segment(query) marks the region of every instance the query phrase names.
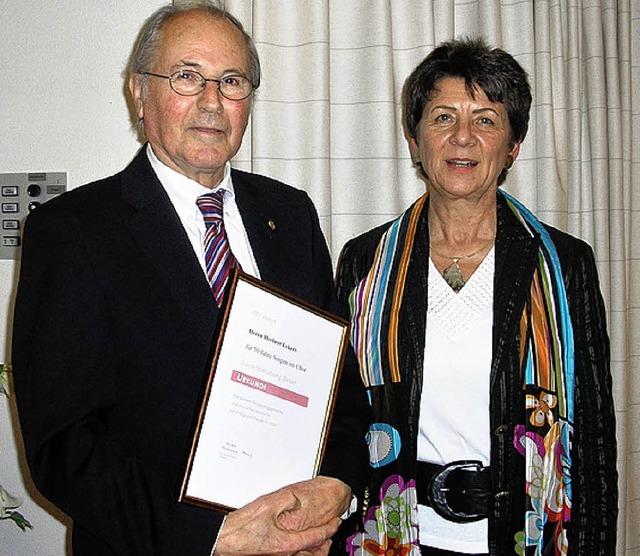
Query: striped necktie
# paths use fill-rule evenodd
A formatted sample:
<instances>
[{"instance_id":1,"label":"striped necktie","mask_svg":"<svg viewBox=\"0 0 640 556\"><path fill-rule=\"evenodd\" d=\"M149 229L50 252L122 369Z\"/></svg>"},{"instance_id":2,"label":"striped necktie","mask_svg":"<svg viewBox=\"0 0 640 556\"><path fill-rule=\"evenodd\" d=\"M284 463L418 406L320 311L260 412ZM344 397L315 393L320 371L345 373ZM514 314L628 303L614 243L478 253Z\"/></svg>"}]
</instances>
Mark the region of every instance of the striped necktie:
<instances>
[{"instance_id":1,"label":"striped necktie","mask_svg":"<svg viewBox=\"0 0 640 556\"><path fill-rule=\"evenodd\" d=\"M215 192L203 195L197 198L197 204L203 215L206 230L203 242L207 274L216 302L220 307L231 269L240 266L230 249L228 240L223 221L223 200L224 190L221 189Z\"/></svg>"}]
</instances>

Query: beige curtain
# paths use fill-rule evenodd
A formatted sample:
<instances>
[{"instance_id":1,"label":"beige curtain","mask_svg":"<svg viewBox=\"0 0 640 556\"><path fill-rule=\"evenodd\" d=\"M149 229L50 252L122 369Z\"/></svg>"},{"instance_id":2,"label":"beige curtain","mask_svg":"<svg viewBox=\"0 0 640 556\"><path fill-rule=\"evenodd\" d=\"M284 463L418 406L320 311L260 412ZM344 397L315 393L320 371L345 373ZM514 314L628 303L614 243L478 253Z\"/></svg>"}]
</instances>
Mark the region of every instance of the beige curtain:
<instances>
[{"instance_id":1,"label":"beige curtain","mask_svg":"<svg viewBox=\"0 0 640 556\"><path fill-rule=\"evenodd\" d=\"M620 485L619 554L640 554L640 365L640 283L634 279L640 269L640 226L633 217L640 208L640 3L635 0L341 0L226 0L227 7L245 23L256 41L263 62L264 80L254 110L250 131L236 162L236 166L277 177L310 193L317 207L335 261L345 240L397 215L424 191L412 167L401 125L401 88L407 75L437 43L454 37L483 35L489 42L512 53L529 72L534 92L531 129L505 187L530 207L541 219L586 240L594 247L609 318L618 436Z\"/></svg>"}]
</instances>

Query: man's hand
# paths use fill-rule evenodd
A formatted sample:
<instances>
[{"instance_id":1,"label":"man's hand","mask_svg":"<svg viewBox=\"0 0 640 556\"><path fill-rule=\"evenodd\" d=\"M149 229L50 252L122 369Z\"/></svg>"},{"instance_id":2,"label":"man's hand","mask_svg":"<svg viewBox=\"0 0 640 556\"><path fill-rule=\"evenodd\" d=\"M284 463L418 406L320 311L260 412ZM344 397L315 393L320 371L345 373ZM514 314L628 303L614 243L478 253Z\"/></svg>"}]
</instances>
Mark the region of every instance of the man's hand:
<instances>
[{"instance_id":1,"label":"man's hand","mask_svg":"<svg viewBox=\"0 0 640 556\"><path fill-rule=\"evenodd\" d=\"M284 488L291 492L298 502L294 509L288 509L280 514L278 518L280 524L289 531L300 531L325 524L332 523L337 519L339 526L340 518L348 508L351 497L351 489L345 484L339 480L334 478L320 476L313 479L290 485Z\"/></svg>"},{"instance_id":2,"label":"man's hand","mask_svg":"<svg viewBox=\"0 0 640 556\"><path fill-rule=\"evenodd\" d=\"M331 543L330 538L336 531L340 523L340 517L332 515L343 505L332 500L327 502L331 509L323 508L319 500L315 501L310 499L316 493L325 497L339 490L335 487L330 488L321 481L315 488L305 484L313 481L307 481L286 487L272 493L261 497L228 515L220 533L215 552L216 556L264 555L285 556L301 552L315 556L323 556L327 554ZM314 516L306 514L318 511L319 515ZM348 490L348 486L336 481Z\"/></svg>"}]
</instances>

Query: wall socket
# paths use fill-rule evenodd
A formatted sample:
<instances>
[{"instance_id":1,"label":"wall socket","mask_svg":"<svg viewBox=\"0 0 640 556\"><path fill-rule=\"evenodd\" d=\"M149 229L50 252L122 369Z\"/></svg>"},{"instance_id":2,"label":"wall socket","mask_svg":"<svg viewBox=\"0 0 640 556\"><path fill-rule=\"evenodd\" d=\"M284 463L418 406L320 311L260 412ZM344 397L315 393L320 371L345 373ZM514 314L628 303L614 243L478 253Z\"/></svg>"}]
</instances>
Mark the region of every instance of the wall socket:
<instances>
[{"instance_id":1,"label":"wall socket","mask_svg":"<svg viewBox=\"0 0 640 556\"><path fill-rule=\"evenodd\" d=\"M0 260L20 259L22 239L22 230L25 218L29 213L48 200L66 191L67 185L67 172L30 172L28 173L8 173L0 174L0 219L1 225L0 234Z\"/></svg>"}]
</instances>

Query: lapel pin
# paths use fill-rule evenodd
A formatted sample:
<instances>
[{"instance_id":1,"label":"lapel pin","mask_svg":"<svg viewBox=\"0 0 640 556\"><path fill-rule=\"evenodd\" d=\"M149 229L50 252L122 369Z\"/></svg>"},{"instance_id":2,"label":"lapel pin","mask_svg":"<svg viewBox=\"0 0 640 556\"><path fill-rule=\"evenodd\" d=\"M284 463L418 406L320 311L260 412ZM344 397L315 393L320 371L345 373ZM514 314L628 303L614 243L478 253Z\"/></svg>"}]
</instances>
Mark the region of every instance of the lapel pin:
<instances>
[{"instance_id":1,"label":"lapel pin","mask_svg":"<svg viewBox=\"0 0 640 556\"><path fill-rule=\"evenodd\" d=\"M268 223L269 228L273 231L275 231L276 227L276 225L274 221L273 220L269 220Z\"/></svg>"}]
</instances>

